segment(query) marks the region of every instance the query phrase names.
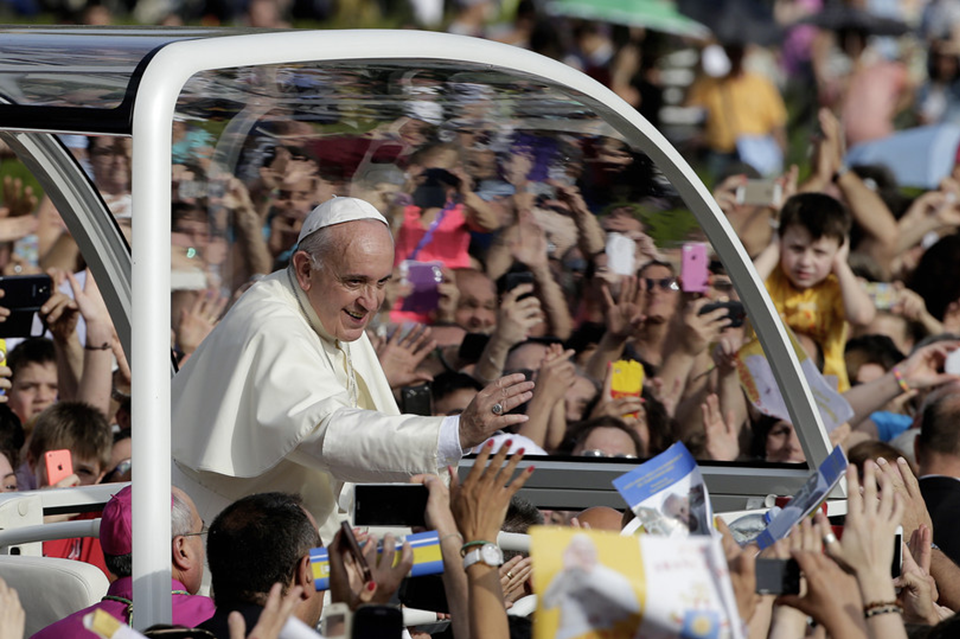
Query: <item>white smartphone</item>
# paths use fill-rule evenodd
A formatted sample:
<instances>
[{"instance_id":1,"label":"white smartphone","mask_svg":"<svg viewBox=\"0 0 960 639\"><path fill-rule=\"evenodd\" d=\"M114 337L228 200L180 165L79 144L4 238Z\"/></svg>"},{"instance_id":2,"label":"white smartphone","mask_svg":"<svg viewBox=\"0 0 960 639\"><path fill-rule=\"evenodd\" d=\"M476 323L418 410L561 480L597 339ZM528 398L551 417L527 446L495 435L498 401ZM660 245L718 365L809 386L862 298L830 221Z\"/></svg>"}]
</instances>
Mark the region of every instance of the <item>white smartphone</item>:
<instances>
[{"instance_id":1,"label":"white smartphone","mask_svg":"<svg viewBox=\"0 0 960 639\"><path fill-rule=\"evenodd\" d=\"M960 349L957 349L947 354L944 365L944 372L951 374L960 374Z\"/></svg>"}]
</instances>

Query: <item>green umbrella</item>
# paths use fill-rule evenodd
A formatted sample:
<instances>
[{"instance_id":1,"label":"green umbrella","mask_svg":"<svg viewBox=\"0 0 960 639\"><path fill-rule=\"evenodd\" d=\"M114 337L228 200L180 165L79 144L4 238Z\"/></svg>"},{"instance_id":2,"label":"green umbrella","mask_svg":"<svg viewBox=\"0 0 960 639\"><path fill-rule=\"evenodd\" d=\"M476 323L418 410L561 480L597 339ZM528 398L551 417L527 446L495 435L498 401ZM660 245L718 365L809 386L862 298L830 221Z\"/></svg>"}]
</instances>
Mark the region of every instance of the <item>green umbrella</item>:
<instances>
[{"instance_id":1,"label":"green umbrella","mask_svg":"<svg viewBox=\"0 0 960 639\"><path fill-rule=\"evenodd\" d=\"M709 35L709 30L701 24L679 13L671 0L554 0L548 4L548 11L555 15L641 27L678 35L703 38Z\"/></svg>"}]
</instances>

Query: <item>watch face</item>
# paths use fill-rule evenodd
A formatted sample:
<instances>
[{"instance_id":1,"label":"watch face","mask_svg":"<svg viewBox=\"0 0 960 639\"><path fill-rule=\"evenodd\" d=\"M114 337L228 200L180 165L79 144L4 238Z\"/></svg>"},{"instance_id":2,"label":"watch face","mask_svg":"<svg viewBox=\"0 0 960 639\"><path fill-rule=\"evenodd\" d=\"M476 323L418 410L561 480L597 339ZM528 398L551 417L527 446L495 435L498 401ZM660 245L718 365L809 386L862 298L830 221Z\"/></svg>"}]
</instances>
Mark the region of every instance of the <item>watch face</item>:
<instances>
[{"instance_id":1,"label":"watch face","mask_svg":"<svg viewBox=\"0 0 960 639\"><path fill-rule=\"evenodd\" d=\"M503 562L503 557L502 552L498 546L494 544L486 544L480 548L481 557L481 561L486 564L492 566L500 566Z\"/></svg>"}]
</instances>

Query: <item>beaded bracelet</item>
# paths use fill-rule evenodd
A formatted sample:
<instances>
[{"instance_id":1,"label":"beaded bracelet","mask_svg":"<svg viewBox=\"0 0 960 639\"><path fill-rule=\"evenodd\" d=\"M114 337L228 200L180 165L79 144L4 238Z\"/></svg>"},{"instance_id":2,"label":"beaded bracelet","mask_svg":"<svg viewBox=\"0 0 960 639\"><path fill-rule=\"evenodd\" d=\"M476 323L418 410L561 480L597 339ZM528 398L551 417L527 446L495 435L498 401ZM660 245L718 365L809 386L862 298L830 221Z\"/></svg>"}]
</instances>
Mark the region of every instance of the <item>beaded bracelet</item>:
<instances>
[{"instance_id":1,"label":"beaded bracelet","mask_svg":"<svg viewBox=\"0 0 960 639\"><path fill-rule=\"evenodd\" d=\"M894 366L892 371L897 382L901 389L905 393L910 392L912 389L903 377L903 376L898 366Z\"/></svg>"},{"instance_id":2,"label":"beaded bracelet","mask_svg":"<svg viewBox=\"0 0 960 639\"><path fill-rule=\"evenodd\" d=\"M864 618L869 619L875 616L891 613L902 614L903 610L899 605L890 605L888 606L883 606L869 609L864 611Z\"/></svg>"},{"instance_id":3,"label":"beaded bracelet","mask_svg":"<svg viewBox=\"0 0 960 639\"><path fill-rule=\"evenodd\" d=\"M864 606L864 618L868 619L875 616L885 614L892 613L903 614L903 609L897 603L896 601L891 601L885 602L882 601L878 602L870 602Z\"/></svg>"},{"instance_id":4,"label":"beaded bracelet","mask_svg":"<svg viewBox=\"0 0 960 639\"><path fill-rule=\"evenodd\" d=\"M466 555L468 550L473 547L482 546L491 542L483 540L478 540L465 543L461 546L460 553L462 557Z\"/></svg>"}]
</instances>

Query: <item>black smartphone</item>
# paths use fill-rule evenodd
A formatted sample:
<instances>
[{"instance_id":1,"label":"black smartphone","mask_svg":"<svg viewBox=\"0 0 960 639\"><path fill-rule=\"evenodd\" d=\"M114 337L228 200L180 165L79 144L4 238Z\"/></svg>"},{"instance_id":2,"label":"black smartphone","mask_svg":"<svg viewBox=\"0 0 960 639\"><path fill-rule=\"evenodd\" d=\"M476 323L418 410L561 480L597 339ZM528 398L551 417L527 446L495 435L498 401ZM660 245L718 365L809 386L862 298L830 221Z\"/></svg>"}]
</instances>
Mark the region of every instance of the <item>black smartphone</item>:
<instances>
[{"instance_id":1,"label":"black smartphone","mask_svg":"<svg viewBox=\"0 0 960 639\"><path fill-rule=\"evenodd\" d=\"M425 526L425 514L428 492L422 484L356 484L354 496L354 526L390 526L394 525L411 526Z\"/></svg>"},{"instance_id":2,"label":"black smartphone","mask_svg":"<svg viewBox=\"0 0 960 639\"><path fill-rule=\"evenodd\" d=\"M441 575L425 575L417 577L409 577L402 580L398 595L401 604L409 608L447 613L449 612L449 605L447 601L446 594Z\"/></svg>"},{"instance_id":3,"label":"black smartphone","mask_svg":"<svg viewBox=\"0 0 960 639\"><path fill-rule=\"evenodd\" d=\"M515 271L506 273L503 277L503 288L502 295L512 290L522 284L534 284L534 277L532 272L528 271ZM532 295L534 293L528 293L517 299L523 299Z\"/></svg>"},{"instance_id":4,"label":"black smartphone","mask_svg":"<svg viewBox=\"0 0 960 639\"><path fill-rule=\"evenodd\" d=\"M399 607L384 605L361 605L353 614L351 639L399 639L403 632L403 620L402 613Z\"/></svg>"},{"instance_id":5,"label":"black smartphone","mask_svg":"<svg viewBox=\"0 0 960 639\"><path fill-rule=\"evenodd\" d=\"M0 276L0 288L5 292L0 301L0 306L10 309L11 313L5 322L0 323L0 337L28 337L32 335L33 320L42 305L51 297L53 286L52 280L49 275L43 274L17 276Z\"/></svg>"},{"instance_id":6,"label":"black smartphone","mask_svg":"<svg viewBox=\"0 0 960 639\"><path fill-rule=\"evenodd\" d=\"M743 303L739 301L734 300L725 302L714 302L704 305L701 309L698 314L703 315L714 311L720 308L724 308L728 310L727 316L731 321L729 327L737 327L742 326L746 316Z\"/></svg>"},{"instance_id":7,"label":"black smartphone","mask_svg":"<svg viewBox=\"0 0 960 639\"><path fill-rule=\"evenodd\" d=\"M894 549L894 553L891 568L891 576L894 578L901 577L903 556L902 555L903 533L902 526L898 526L895 533Z\"/></svg>"},{"instance_id":8,"label":"black smartphone","mask_svg":"<svg viewBox=\"0 0 960 639\"><path fill-rule=\"evenodd\" d=\"M362 571L364 583L369 583L372 579L372 573L348 521L341 521L341 541L346 544L347 548Z\"/></svg>"},{"instance_id":9,"label":"black smartphone","mask_svg":"<svg viewBox=\"0 0 960 639\"><path fill-rule=\"evenodd\" d=\"M410 414L426 416L432 416L432 399L431 386L428 382L420 385L402 387L400 392L401 396L401 411L405 414Z\"/></svg>"},{"instance_id":10,"label":"black smartphone","mask_svg":"<svg viewBox=\"0 0 960 639\"><path fill-rule=\"evenodd\" d=\"M756 580L756 593L763 595L800 594L800 579L801 573L799 565L794 559L779 559L757 558L755 570Z\"/></svg>"},{"instance_id":11,"label":"black smartphone","mask_svg":"<svg viewBox=\"0 0 960 639\"><path fill-rule=\"evenodd\" d=\"M477 362L480 358L491 336L480 333L469 333L464 336L458 351L458 357L464 364Z\"/></svg>"}]
</instances>

